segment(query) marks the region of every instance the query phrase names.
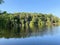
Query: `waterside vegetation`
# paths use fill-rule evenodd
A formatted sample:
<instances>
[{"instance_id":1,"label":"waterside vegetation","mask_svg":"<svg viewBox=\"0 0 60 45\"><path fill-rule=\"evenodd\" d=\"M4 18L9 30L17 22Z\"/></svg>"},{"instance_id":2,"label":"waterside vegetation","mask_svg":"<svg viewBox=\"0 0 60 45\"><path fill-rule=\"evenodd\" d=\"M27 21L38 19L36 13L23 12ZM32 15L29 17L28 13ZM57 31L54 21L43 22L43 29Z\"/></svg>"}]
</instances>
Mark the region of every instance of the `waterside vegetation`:
<instances>
[{"instance_id":1,"label":"waterside vegetation","mask_svg":"<svg viewBox=\"0 0 60 45\"><path fill-rule=\"evenodd\" d=\"M47 26L50 25L48 26L55 25L60 25L60 18L57 17L52 14L48 14L36 13L27 13L23 12L17 13L8 13L5 11L3 12L1 12L0 15L0 27L3 28L12 28L16 27L14 28L20 27L24 27L28 28L28 26L32 28L32 27L36 26L39 27L43 26Z\"/></svg>"}]
</instances>

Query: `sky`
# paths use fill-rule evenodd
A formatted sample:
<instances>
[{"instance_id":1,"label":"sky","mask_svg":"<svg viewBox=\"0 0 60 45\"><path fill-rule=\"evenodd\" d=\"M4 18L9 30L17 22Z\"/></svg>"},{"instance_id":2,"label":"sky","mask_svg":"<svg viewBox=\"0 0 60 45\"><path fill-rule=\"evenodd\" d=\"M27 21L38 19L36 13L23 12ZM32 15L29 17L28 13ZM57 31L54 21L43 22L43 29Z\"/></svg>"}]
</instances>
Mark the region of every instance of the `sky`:
<instances>
[{"instance_id":1,"label":"sky","mask_svg":"<svg viewBox=\"0 0 60 45\"><path fill-rule=\"evenodd\" d=\"M10 13L23 12L32 12L35 13L33 12L40 13L44 13L48 14L46 13L50 14L50 13L58 17L60 17L60 0L3 0L6 2L0 5L0 10L4 11L8 11L6 12Z\"/></svg>"}]
</instances>

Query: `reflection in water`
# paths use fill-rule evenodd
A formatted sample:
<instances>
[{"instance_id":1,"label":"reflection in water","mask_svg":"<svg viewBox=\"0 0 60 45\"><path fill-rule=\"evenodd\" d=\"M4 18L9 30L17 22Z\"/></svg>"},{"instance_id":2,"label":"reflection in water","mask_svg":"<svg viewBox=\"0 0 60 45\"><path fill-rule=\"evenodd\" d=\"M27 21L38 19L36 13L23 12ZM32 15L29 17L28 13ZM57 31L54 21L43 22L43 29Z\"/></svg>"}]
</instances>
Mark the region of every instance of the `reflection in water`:
<instances>
[{"instance_id":1,"label":"reflection in water","mask_svg":"<svg viewBox=\"0 0 60 45\"><path fill-rule=\"evenodd\" d=\"M1 29L0 27L0 38L4 37L5 38L23 38L33 36L39 36L37 35L42 36L46 34L47 36L47 34L51 34L52 35L54 31L53 32L53 27L55 26L47 26L49 27L45 26L39 28L37 27L31 28L28 26L29 27L24 26L26 27L22 27L18 26L16 30L16 28L9 29L11 28L5 29Z\"/></svg>"},{"instance_id":2,"label":"reflection in water","mask_svg":"<svg viewBox=\"0 0 60 45\"><path fill-rule=\"evenodd\" d=\"M4 29L0 28L0 45L60 45L60 26L46 26L36 27L32 27L34 28L27 26L29 27L24 26L26 27L19 27L19 26L16 28L9 29L8 27L8 29Z\"/></svg>"}]
</instances>

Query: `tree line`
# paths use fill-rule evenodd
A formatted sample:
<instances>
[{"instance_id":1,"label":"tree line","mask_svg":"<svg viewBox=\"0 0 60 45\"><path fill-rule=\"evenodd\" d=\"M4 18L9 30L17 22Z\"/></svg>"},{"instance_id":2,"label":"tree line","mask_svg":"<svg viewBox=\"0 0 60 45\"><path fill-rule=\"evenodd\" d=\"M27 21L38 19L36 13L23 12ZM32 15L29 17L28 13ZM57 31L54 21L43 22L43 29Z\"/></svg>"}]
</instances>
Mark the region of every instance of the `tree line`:
<instances>
[{"instance_id":1,"label":"tree line","mask_svg":"<svg viewBox=\"0 0 60 45\"><path fill-rule=\"evenodd\" d=\"M42 26L47 25L45 26L50 25L59 25L60 21L60 18L57 17L52 14L48 14L36 13L29 13L25 12L13 13L7 13L5 10L4 12L0 12L0 27L8 27L12 28L13 27L26 27L31 26L29 27L38 26L38 27Z\"/></svg>"}]
</instances>

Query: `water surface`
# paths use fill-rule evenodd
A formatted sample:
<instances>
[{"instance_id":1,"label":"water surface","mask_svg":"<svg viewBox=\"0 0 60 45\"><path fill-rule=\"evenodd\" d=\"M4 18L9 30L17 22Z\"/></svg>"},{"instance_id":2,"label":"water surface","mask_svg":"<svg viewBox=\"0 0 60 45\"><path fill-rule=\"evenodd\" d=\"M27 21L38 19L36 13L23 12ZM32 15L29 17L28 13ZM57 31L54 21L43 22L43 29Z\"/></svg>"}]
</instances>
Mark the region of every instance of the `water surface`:
<instances>
[{"instance_id":1,"label":"water surface","mask_svg":"<svg viewBox=\"0 0 60 45\"><path fill-rule=\"evenodd\" d=\"M15 30L17 29L11 29L13 30L9 29L11 30L5 29L0 29L0 45L60 45L60 26L48 26L50 27L37 28L38 27L30 28L22 28Z\"/></svg>"}]
</instances>

